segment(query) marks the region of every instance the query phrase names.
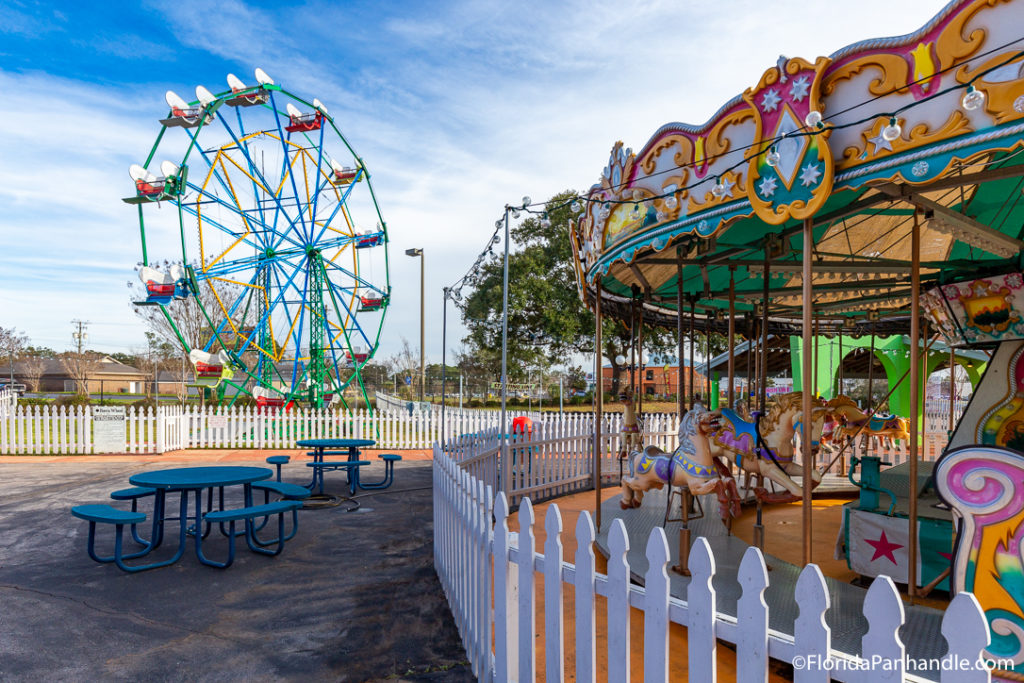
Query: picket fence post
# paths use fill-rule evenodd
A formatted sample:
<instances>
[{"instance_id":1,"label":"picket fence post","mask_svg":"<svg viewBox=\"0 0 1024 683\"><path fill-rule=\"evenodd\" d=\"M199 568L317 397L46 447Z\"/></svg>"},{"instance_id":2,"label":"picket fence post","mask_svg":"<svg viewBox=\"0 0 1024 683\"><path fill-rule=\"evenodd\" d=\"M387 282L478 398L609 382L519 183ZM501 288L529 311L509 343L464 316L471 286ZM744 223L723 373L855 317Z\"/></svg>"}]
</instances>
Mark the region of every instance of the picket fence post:
<instances>
[{"instance_id":1,"label":"picket fence post","mask_svg":"<svg viewBox=\"0 0 1024 683\"><path fill-rule=\"evenodd\" d=\"M562 519L557 505L550 505L546 513L545 520L544 575L545 634L545 663L546 681L553 683L561 683L564 679L564 639L562 570L563 548L561 539Z\"/></svg>"}]
</instances>

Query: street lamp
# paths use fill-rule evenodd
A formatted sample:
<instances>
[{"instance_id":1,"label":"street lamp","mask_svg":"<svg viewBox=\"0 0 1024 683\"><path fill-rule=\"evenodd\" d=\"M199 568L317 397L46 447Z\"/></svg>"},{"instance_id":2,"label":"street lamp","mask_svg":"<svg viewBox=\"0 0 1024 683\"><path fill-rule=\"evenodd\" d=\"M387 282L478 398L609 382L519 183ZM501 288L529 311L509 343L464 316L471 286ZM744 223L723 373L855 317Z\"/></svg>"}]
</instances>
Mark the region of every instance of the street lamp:
<instances>
[{"instance_id":1,"label":"street lamp","mask_svg":"<svg viewBox=\"0 0 1024 683\"><path fill-rule=\"evenodd\" d=\"M405 251L406 255L412 257L419 257L421 264L421 294L420 319L420 402L424 402L425 382L424 347L425 343L424 332L424 253L423 248L410 248Z\"/></svg>"}]
</instances>

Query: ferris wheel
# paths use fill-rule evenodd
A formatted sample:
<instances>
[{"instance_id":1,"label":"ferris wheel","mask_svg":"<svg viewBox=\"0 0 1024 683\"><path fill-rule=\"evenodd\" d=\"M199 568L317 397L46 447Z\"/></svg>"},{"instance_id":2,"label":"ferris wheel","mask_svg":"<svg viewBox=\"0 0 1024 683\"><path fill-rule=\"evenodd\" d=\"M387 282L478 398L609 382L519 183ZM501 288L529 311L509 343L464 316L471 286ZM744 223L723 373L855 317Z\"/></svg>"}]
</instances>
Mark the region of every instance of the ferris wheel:
<instances>
[{"instance_id":1,"label":"ferris wheel","mask_svg":"<svg viewBox=\"0 0 1024 683\"><path fill-rule=\"evenodd\" d=\"M141 277L148 296L136 304L162 307L194 365L195 384L215 390L220 398L249 394L261 407L304 403L316 407L344 401L345 389L354 384L365 397L361 371L377 348L391 291L388 268L386 226L374 195L367 168L337 127L327 108L317 98L309 102L279 87L264 71L255 69L256 85L247 85L230 73L227 78L229 89L216 94L199 85L195 101L188 102L170 90L165 96L169 111L145 163L130 166L136 194L123 200L137 206L142 247ZM174 323L174 306L191 296L204 318L202 338L188 341ZM163 219L163 226L154 227L154 216Z\"/></svg>"}]
</instances>

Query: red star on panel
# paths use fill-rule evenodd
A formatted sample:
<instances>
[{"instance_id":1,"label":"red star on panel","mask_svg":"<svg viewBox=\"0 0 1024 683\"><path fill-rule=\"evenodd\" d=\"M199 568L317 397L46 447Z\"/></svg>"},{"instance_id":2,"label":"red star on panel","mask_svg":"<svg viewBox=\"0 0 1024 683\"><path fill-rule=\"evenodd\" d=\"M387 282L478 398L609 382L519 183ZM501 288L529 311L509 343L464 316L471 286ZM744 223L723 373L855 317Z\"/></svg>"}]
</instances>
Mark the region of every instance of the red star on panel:
<instances>
[{"instance_id":1,"label":"red star on panel","mask_svg":"<svg viewBox=\"0 0 1024 683\"><path fill-rule=\"evenodd\" d=\"M903 547L902 545L892 543L888 540L883 530L879 539L875 540L865 539L865 542L872 546L875 550L874 554L870 561L874 561L884 556L888 559L895 565L897 564L893 551Z\"/></svg>"}]
</instances>

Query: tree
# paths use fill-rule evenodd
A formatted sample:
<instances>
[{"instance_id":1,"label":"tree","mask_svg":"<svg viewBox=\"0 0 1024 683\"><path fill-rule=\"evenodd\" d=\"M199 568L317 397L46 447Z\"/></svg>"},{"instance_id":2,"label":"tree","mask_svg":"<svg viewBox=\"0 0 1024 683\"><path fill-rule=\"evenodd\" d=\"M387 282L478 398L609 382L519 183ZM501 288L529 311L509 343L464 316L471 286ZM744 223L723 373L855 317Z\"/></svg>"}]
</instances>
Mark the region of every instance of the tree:
<instances>
[{"instance_id":1,"label":"tree","mask_svg":"<svg viewBox=\"0 0 1024 683\"><path fill-rule=\"evenodd\" d=\"M63 368L75 382L77 395L85 395L89 394L88 380L98 369L102 361L102 356L96 352L87 350L80 353L76 351L70 351L59 354L59 359Z\"/></svg>"},{"instance_id":2,"label":"tree","mask_svg":"<svg viewBox=\"0 0 1024 683\"><path fill-rule=\"evenodd\" d=\"M0 327L0 353L7 358L9 364L10 374L10 380L13 385L13 366L14 358L20 355L28 345L28 337L14 328L8 328Z\"/></svg>"},{"instance_id":3,"label":"tree","mask_svg":"<svg viewBox=\"0 0 1024 683\"><path fill-rule=\"evenodd\" d=\"M41 378L45 372L46 362L44 358L38 356L28 355L24 355L19 365L21 370L20 374L28 386L30 392L40 392Z\"/></svg>"},{"instance_id":4,"label":"tree","mask_svg":"<svg viewBox=\"0 0 1024 683\"><path fill-rule=\"evenodd\" d=\"M211 325L203 311L212 316L212 324L217 325L224 316L220 301L234 301L242 293L243 287L227 282L218 283L219 299L207 282L199 282L199 292L191 294L184 299L176 300L164 307L168 313L166 317L158 306L133 306L134 312L144 323L148 331L154 334L157 342L165 342L180 350L182 339L190 348L202 348L213 335ZM244 303L232 318L238 328L254 325L257 308L255 298L260 290L250 288L248 294L252 300ZM128 281L132 302L144 301L146 297L145 285L138 281ZM214 343L213 350L220 349L219 345Z\"/></svg>"},{"instance_id":5,"label":"tree","mask_svg":"<svg viewBox=\"0 0 1024 683\"><path fill-rule=\"evenodd\" d=\"M573 354L593 354L595 317L579 298L567 225L573 216L567 202L577 195L572 190L551 197L546 205L548 221L533 215L511 229L509 262L508 369L511 380L522 381L531 369L544 369L552 364L561 364ZM493 357L495 350L500 368L502 316L503 257L489 248L488 255L477 271L465 282L473 290L459 305L468 334L465 340L472 356ZM617 355L626 353L631 341L630 328L620 321L605 318L603 325L603 354L612 364L612 391L617 392L622 368L614 362ZM674 335L667 329L646 327L644 333L644 351L664 352L674 347Z\"/></svg>"}]
</instances>

